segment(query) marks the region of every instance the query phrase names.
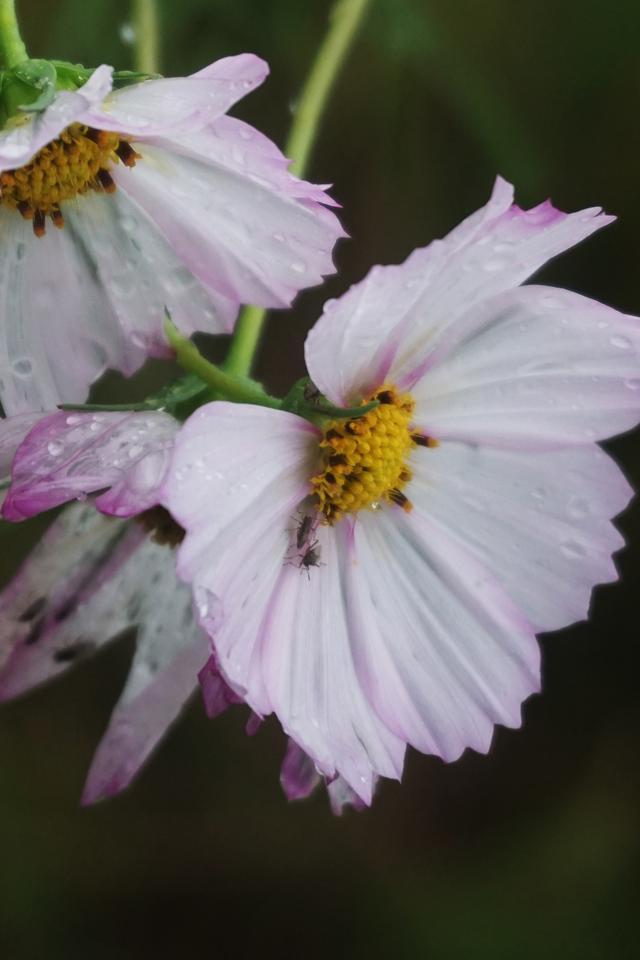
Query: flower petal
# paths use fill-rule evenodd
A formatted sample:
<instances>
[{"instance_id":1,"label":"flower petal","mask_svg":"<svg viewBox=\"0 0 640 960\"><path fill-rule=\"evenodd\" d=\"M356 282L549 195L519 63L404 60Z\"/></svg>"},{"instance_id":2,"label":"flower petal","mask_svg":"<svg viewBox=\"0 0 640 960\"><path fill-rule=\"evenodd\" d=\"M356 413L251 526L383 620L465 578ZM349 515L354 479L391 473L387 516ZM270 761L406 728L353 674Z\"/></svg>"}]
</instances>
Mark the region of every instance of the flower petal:
<instances>
[{"instance_id":1,"label":"flower petal","mask_svg":"<svg viewBox=\"0 0 640 960\"><path fill-rule=\"evenodd\" d=\"M533 630L488 570L434 519L392 508L361 516L356 524L353 554L358 567L351 565L346 589L351 592L354 615L351 640L358 671L373 707L395 735L423 751L454 761L468 746L485 753L490 745L494 723L519 727L521 701L539 689L539 653Z\"/></svg>"},{"instance_id":2,"label":"flower petal","mask_svg":"<svg viewBox=\"0 0 640 960\"><path fill-rule=\"evenodd\" d=\"M45 241L35 237L30 224L8 209L0 208L0 224L5 240L0 249L0 310L3 320L0 330L0 398L6 415L53 409L60 403L81 403L85 401L91 384L109 366L130 373L144 360L144 351L125 339L104 298L90 258L68 229L49 231Z\"/></svg>"},{"instance_id":3,"label":"flower petal","mask_svg":"<svg viewBox=\"0 0 640 960\"><path fill-rule=\"evenodd\" d=\"M190 77L152 79L114 91L100 106L95 106L85 122L99 129L113 130L134 137L155 136L170 132L176 134L198 129L225 113L235 103L263 82L269 71L268 64L250 53L219 60Z\"/></svg>"},{"instance_id":4,"label":"flower petal","mask_svg":"<svg viewBox=\"0 0 640 960\"><path fill-rule=\"evenodd\" d=\"M287 799L291 801L309 797L320 783L322 779L312 760L293 740L289 738L280 773L280 783Z\"/></svg>"},{"instance_id":5,"label":"flower petal","mask_svg":"<svg viewBox=\"0 0 640 960\"><path fill-rule=\"evenodd\" d=\"M112 174L117 183L151 218L192 274L208 287L229 300L268 306L287 306L299 290L320 282L325 274L335 272L330 252L343 231L336 216L313 201L298 198L275 181L255 176L195 153L189 157L179 142L166 140L141 145L139 151L143 158L134 171L119 169Z\"/></svg>"},{"instance_id":6,"label":"flower petal","mask_svg":"<svg viewBox=\"0 0 640 960\"><path fill-rule=\"evenodd\" d=\"M112 714L109 725L94 757L82 797L83 804L90 804L115 794L127 787L158 743L177 718L197 687L197 677L209 655L209 640L195 621L190 590L176 582L174 555L171 551L146 539L111 585L114 599L122 592L122 600L129 603L129 616L138 626L135 654L124 691Z\"/></svg>"},{"instance_id":7,"label":"flower petal","mask_svg":"<svg viewBox=\"0 0 640 960\"><path fill-rule=\"evenodd\" d=\"M23 121L0 131L0 172L25 166L41 148L58 137L63 130L74 122L86 122L86 117L93 107L105 98L112 88L112 78L113 68L103 64L94 71L87 82L76 91L59 91L50 106L31 117L24 116Z\"/></svg>"},{"instance_id":8,"label":"flower petal","mask_svg":"<svg viewBox=\"0 0 640 960\"><path fill-rule=\"evenodd\" d=\"M95 502L102 511L125 517L140 513L157 503L158 487L165 473L174 437L180 425L173 417L160 412L128 413L69 413L61 411L43 419L33 428L19 448L14 460L11 486L2 508L4 519L19 521L75 498L83 498L89 493L111 488Z\"/></svg>"},{"instance_id":9,"label":"flower petal","mask_svg":"<svg viewBox=\"0 0 640 960\"><path fill-rule=\"evenodd\" d=\"M53 523L39 544L27 558L13 579L0 595L0 700L10 699L60 673L124 630L131 622L124 616L125 604L111 593L100 609L96 608L94 599L136 548L143 535L142 529L129 528L121 521L101 516L92 506L76 504L67 508Z\"/></svg>"},{"instance_id":10,"label":"flower petal","mask_svg":"<svg viewBox=\"0 0 640 960\"><path fill-rule=\"evenodd\" d=\"M538 632L557 629L587 616L592 587L618 578L611 554L624 545L621 537L609 520L625 508L633 491L614 462L595 445L545 453L518 453L444 441L437 449L429 451L423 463L414 467L414 477L408 492L414 505L413 514L435 517L454 536L464 541L480 562L489 569Z\"/></svg>"},{"instance_id":11,"label":"flower petal","mask_svg":"<svg viewBox=\"0 0 640 960\"><path fill-rule=\"evenodd\" d=\"M634 427L640 419L640 321L573 292L529 285L490 301L462 320L446 348L432 355L429 368L415 387L416 416L432 436L524 450L548 450L574 444L586 444Z\"/></svg>"},{"instance_id":12,"label":"flower petal","mask_svg":"<svg viewBox=\"0 0 640 960\"><path fill-rule=\"evenodd\" d=\"M0 480L9 477L14 457L18 448L32 428L43 418L43 413L26 413L0 420Z\"/></svg>"},{"instance_id":13,"label":"flower petal","mask_svg":"<svg viewBox=\"0 0 640 960\"><path fill-rule=\"evenodd\" d=\"M454 229L448 236L412 253L402 265L372 268L368 276L337 301L330 301L307 339L306 360L312 380L335 404L348 404L369 393L387 379L408 390L423 373L427 358L464 314L469 313L488 299L519 285L551 258L564 251L612 220L595 208L567 215L545 203L526 212L513 204L513 188L498 177L490 203Z\"/></svg>"},{"instance_id":14,"label":"flower petal","mask_svg":"<svg viewBox=\"0 0 640 960\"><path fill-rule=\"evenodd\" d=\"M167 309L173 321L186 337L195 332L222 333L231 332L239 306L199 283L183 264L154 222L122 189L112 195L92 193L65 211L67 225L94 270L117 323L126 336L137 362L140 351L157 356L166 356L170 353L163 330ZM124 179L144 175L144 169L124 170ZM126 373L132 372L130 360L122 370Z\"/></svg>"}]
</instances>

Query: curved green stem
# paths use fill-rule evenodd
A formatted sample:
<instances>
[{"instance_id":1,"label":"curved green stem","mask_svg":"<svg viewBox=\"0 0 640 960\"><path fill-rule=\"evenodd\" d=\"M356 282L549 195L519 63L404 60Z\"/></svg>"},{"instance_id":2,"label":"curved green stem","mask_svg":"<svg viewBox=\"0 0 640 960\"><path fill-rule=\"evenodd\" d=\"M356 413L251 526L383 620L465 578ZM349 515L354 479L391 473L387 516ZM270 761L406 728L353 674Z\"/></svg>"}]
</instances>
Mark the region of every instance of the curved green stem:
<instances>
[{"instance_id":1,"label":"curved green stem","mask_svg":"<svg viewBox=\"0 0 640 960\"><path fill-rule=\"evenodd\" d=\"M358 28L371 0L338 0L333 9L329 29L317 55L300 97L284 153L292 160L290 171L300 177L304 174L317 136L320 124L332 87L345 60ZM250 372L266 316L266 309L254 306L247 306L240 313L225 366L229 372L246 375Z\"/></svg>"},{"instance_id":2,"label":"curved green stem","mask_svg":"<svg viewBox=\"0 0 640 960\"><path fill-rule=\"evenodd\" d=\"M168 340L175 352L177 361L184 370L195 375L208 385L218 398L240 403L248 403L280 409L283 401L267 394L258 383L243 376L235 375L218 367L204 358L194 343L182 335L170 319L166 319L164 329Z\"/></svg>"},{"instance_id":3,"label":"curved green stem","mask_svg":"<svg viewBox=\"0 0 640 960\"><path fill-rule=\"evenodd\" d=\"M15 0L0 0L0 56L3 68L8 69L28 59L28 54L20 33L15 7Z\"/></svg>"},{"instance_id":4,"label":"curved green stem","mask_svg":"<svg viewBox=\"0 0 640 960\"><path fill-rule=\"evenodd\" d=\"M133 0L133 23L135 42L135 69L141 73L148 74L158 74L160 67L160 32L159 15L156 0Z\"/></svg>"}]
</instances>

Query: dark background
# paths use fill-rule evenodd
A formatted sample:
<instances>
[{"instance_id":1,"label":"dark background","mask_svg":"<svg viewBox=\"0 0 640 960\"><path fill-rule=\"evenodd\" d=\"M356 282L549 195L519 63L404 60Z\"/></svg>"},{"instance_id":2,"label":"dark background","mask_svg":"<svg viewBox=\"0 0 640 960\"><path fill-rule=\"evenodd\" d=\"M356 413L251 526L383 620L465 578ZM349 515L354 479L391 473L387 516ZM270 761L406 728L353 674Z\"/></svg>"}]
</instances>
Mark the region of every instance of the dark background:
<instances>
[{"instance_id":1,"label":"dark background","mask_svg":"<svg viewBox=\"0 0 640 960\"><path fill-rule=\"evenodd\" d=\"M526 704L523 731L498 731L489 757L467 754L453 766L411 753L403 785L385 782L372 810L335 819L322 795L302 804L287 804L277 783L283 740L274 722L247 739L240 709L209 723L196 702L126 796L85 811L77 803L89 761L126 674L132 639L125 639L60 681L0 710L0 946L2 960L54 960L187 957L391 957L442 960L530 958L594 960L637 957L640 784L636 760L640 722L638 683L639 514L636 503L618 522L631 545L618 558L622 582L595 590L590 623L544 638L544 691ZM515 182L520 202L529 205L550 196L563 210L601 204L621 220L544 270L542 277L638 314L640 9L625 0L373 0L373 7L332 102L309 176L321 182L333 181L351 239L338 247L339 277L300 297L292 311L272 318L258 370L272 388L282 391L302 372L302 342L325 297L341 293L374 263L397 262L485 202L497 171ZM283 144L293 103L325 27L330 4L321 0L164 0L164 73L186 74L223 55L251 50L270 60L272 78L235 111ZM120 40L128 3L109 0L23 0L24 28L32 55L131 66L131 49ZM38 521L14 529L2 524L2 565L7 576L43 527ZM609 446L633 483L639 482L638 436L625 436ZM128 389L115 377L121 396L143 391L163 374L158 364Z\"/></svg>"}]
</instances>

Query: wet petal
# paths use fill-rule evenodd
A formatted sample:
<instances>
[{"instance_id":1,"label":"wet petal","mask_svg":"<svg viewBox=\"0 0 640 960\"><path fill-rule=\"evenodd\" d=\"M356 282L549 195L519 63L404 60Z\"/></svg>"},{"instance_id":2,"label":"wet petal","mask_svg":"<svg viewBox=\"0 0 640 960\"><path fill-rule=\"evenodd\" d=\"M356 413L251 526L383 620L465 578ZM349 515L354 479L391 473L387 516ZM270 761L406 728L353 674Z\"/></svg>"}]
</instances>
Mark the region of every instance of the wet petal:
<instances>
[{"instance_id":1,"label":"wet petal","mask_svg":"<svg viewBox=\"0 0 640 960\"><path fill-rule=\"evenodd\" d=\"M180 143L165 142L139 146L143 158L134 171L123 169L113 171L116 182L151 218L185 265L204 285L230 300L268 306L288 306L298 290L320 283L324 276L335 271L331 254L336 241L344 233L335 215L312 200L297 198L292 192L265 178L257 179L244 171L199 155L186 156Z\"/></svg>"},{"instance_id":2,"label":"wet petal","mask_svg":"<svg viewBox=\"0 0 640 960\"><path fill-rule=\"evenodd\" d=\"M356 523L353 556L358 565L349 567L348 589L353 607L351 642L361 679L374 710L400 738L424 752L436 754L451 762L468 746L485 753L490 746L494 725L520 726L522 701L539 688L539 653L533 630L487 567L483 566L461 542L452 536L433 518L393 508L362 517Z\"/></svg>"},{"instance_id":3,"label":"wet petal","mask_svg":"<svg viewBox=\"0 0 640 960\"><path fill-rule=\"evenodd\" d=\"M142 512L157 503L158 488L166 470L178 422L167 414L152 411L141 413L71 413L60 411L39 421L21 445L13 462L12 483L2 508L3 516L8 520L19 521L65 502L107 488L111 488L97 499L96 505L106 513L129 516Z\"/></svg>"},{"instance_id":4,"label":"wet petal","mask_svg":"<svg viewBox=\"0 0 640 960\"><path fill-rule=\"evenodd\" d=\"M111 195L92 194L83 197L83 203L65 213L67 223L75 239L95 268L105 298L109 304L115 321L135 351L142 349L150 355L165 356L171 354L162 331L167 309L178 328L186 337L197 331L222 333L231 331L238 311L238 304L228 300L202 284L191 274L149 216L122 189ZM122 170L123 179L144 175L144 169Z\"/></svg>"},{"instance_id":5,"label":"wet petal","mask_svg":"<svg viewBox=\"0 0 640 960\"><path fill-rule=\"evenodd\" d=\"M86 121L92 126L101 129L113 130L134 137L160 136L169 132L175 134L198 129L225 113L235 103L262 83L268 73L268 64L250 53L219 60L190 77L149 80L114 91L104 102L94 107Z\"/></svg>"},{"instance_id":6,"label":"wet petal","mask_svg":"<svg viewBox=\"0 0 640 960\"><path fill-rule=\"evenodd\" d=\"M90 385L108 366L131 373L143 362L144 352L125 338L102 293L92 260L68 229L49 231L45 240L36 239L30 224L8 209L0 208L0 224L5 240L0 249L0 310L3 320L0 330L0 400L7 415L53 409L60 403L81 403L86 400Z\"/></svg>"},{"instance_id":7,"label":"wet petal","mask_svg":"<svg viewBox=\"0 0 640 960\"><path fill-rule=\"evenodd\" d=\"M413 391L417 401L416 417L432 436L524 450L548 450L602 439L634 427L640 419L640 320L569 291L529 285L494 299L462 320L445 348L432 356L429 367Z\"/></svg>"},{"instance_id":8,"label":"wet petal","mask_svg":"<svg viewBox=\"0 0 640 960\"><path fill-rule=\"evenodd\" d=\"M9 477L14 457L18 448L32 428L43 418L43 414L38 412L21 414L0 420L0 479Z\"/></svg>"},{"instance_id":9,"label":"wet petal","mask_svg":"<svg viewBox=\"0 0 640 960\"><path fill-rule=\"evenodd\" d=\"M109 601L97 609L94 598L136 548L143 534L141 529L130 529L121 521L101 516L92 506L76 504L67 508L53 523L39 544L26 559L13 579L0 595L0 700L9 699L60 673L123 631L131 623L124 615L125 606L110 595ZM101 619L90 619L98 613Z\"/></svg>"},{"instance_id":10,"label":"wet petal","mask_svg":"<svg viewBox=\"0 0 640 960\"><path fill-rule=\"evenodd\" d=\"M105 98L112 88L112 67L102 65L95 70L87 82L76 91L58 91L52 104L43 111L28 118L25 114L24 121L0 131L0 171L13 169L26 165L41 148L58 137L63 130L74 122L87 122L86 118L93 107Z\"/></svg>"},{"instance_id":11,"label":"wet petal","mask_svg":"<svg viewBox=\"0 0 640 960\"><path fill-rule=\"evenodd\" d=\"M401 266L374 267L367 277L338 300L330 301L307 339L306 362L313 382L334 402L345 405L370 392L387 379L409 390L424 371L441 338L446 338L462 316L481 306L487 299L518 286L546 262L612 220L595 208L567 215L545 203L526 212L513 204L513 188L499 178L489 203L442 239L412 253Z\"/></svg>"},{"instance_id":12,"label":"wet petal","mask_svg":"<svg viewBox=\"0 0 640 960\"><path fill-rule=\"evenodd\" d=\"M609 520L625 508L634 492L615 463L596 445L546 453L527 453L498 450L445 441L438 448L428 451L414 474L409 492L416 514L433 517L467 545L481 563L488 568L538 632L558 629L587 616L593 586L618 579L611 556L624 542Z\"/></svg>"}]
</instances>

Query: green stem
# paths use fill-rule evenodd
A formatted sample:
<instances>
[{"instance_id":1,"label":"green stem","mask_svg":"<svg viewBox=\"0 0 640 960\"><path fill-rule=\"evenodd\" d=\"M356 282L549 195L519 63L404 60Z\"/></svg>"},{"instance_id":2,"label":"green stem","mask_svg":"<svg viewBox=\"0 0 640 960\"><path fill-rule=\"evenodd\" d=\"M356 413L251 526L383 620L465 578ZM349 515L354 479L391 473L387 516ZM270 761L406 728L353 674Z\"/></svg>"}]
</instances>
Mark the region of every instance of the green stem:
<instances>
[{"instance_id":1,"label":"green stem","mask_svg":"<svg viewBox=\"0 0 640 960\"><path fill-rule=\"evenodd\" d=\"M15 0L0 0L0 58L5 69L9 69L18 64L28 59L28 54L20 33L15 7Z\"/></svg>"},{"instance_id":2,"label":"green stem","mask_svg":"<svg viewBox=\"0 0 640 960\"><path fill-rule=\"evenodd\" d=\"M135 42L135 69L141 73L150 74L158 74L160 69L160 34L159 13L155 0L133 0L133 23Z\"/></svg>"},{"instance_id":3,"label":"green stem","mask_svg":"<svg viewBox=\"0 0 640 960\"><path fill-rule=\"evenodd\" d=\"M176 355L176 360L184 370L195 375L212 389L218 399L230 400L239 403L248 403L275 408L282 407L282 401L267 394L259 384L243 376L235 375L216 366L203 357L194 343L182 335L168 318L165 322L165 334Z\"/></svg>"},{"instance_id":4,"label":"green stem","mask_svg":"<svg viewBox=\"0 0 640 960\"><path fill-rule=\"evenodd\" d=\"M301 94L285 149L285 153L292 161L291 172L298 176L304 175L318 132L321 120L331 91L368 6L371 0L337 0L332 12L330 26L323 43L320 48ZM261 334L267 311L263 308L248 305L241 312L236 325L225 367L229 372L245 375L250 372Z\"/></svg>"}]
</instances>

